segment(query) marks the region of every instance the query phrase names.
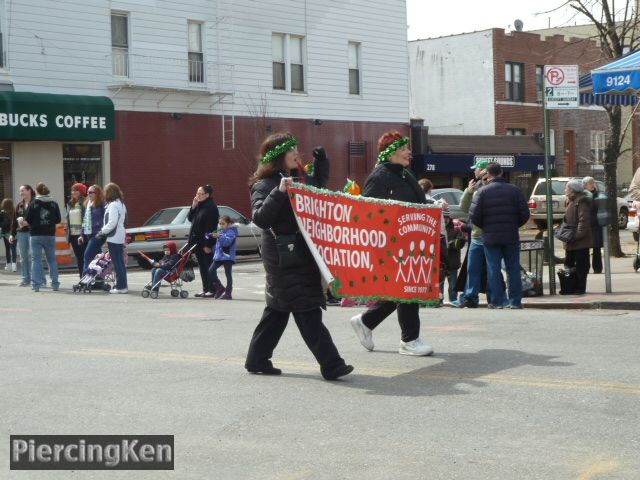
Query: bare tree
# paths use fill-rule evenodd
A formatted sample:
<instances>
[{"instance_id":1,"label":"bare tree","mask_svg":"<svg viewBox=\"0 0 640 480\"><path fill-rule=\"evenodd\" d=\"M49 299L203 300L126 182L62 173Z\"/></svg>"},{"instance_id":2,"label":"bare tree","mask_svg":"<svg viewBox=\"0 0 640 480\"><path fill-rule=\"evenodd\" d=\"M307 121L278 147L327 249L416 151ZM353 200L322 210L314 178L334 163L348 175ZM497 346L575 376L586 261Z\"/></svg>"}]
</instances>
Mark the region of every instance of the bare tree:
<instances>
[{"instance_id":1,"label":"bare tree","mask_svg":"<svg viewBox=\"0 0 640 480\"><path fill-rule=\"evenodd\" d=\"M638 23L639 19L637 9L639 0L614 1L616 0L570 0L563 3L559 8L566 7L573 9L576 13L584 16L594 25L595 37L599 41L605 58L612 60L619 58L627 53L637 50L640 46ZM618 160L622 153L622 145L627 129L622 124L621 106L606 106L610 127L610 132L605 149L605 159L604 163L605 185L609 197L608 208L614 219L618 217L616 201L617 193L617 166ZM611 254L617 257L624 256L620 246L619 228L617 221L612 224L610 235Z\"/></svg>"}]
</instances>

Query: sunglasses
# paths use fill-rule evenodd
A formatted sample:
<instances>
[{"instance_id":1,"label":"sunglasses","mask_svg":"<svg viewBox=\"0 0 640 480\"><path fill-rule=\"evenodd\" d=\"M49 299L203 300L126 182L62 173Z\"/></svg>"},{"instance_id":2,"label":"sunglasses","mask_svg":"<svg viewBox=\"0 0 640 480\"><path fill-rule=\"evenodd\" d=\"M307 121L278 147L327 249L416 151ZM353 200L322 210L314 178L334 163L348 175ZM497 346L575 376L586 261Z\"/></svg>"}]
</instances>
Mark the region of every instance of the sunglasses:
<instances>
[{"instance_id":1,"label":"sunglasses","mask_svg":"<svg viewBox=\"0 0 640 480\"><path fill-rule=\"evenodd\" d=\"M88 194L93 194L97 192L94 191L88 191Z\"/></svg>"}]
</instances>

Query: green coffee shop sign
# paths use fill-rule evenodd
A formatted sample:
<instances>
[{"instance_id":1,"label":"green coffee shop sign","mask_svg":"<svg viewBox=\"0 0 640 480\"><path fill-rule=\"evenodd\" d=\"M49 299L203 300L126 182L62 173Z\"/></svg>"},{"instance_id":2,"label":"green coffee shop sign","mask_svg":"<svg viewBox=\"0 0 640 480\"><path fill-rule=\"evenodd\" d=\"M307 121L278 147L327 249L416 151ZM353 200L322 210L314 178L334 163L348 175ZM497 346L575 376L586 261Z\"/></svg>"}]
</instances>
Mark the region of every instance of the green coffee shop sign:
<instances>
[{"instance_id":1,"label":"green coffee shop sign","mask_svg":"<svg viewBox=\"0 0 640 480\"><path fill-rule=\"evenodd\" d=\"M37 93L0 91L0 141L38 140L77 141L90 141L109 140L114 138L114 104L109 97L44 94Z\"/></svg>"}]
</instances>

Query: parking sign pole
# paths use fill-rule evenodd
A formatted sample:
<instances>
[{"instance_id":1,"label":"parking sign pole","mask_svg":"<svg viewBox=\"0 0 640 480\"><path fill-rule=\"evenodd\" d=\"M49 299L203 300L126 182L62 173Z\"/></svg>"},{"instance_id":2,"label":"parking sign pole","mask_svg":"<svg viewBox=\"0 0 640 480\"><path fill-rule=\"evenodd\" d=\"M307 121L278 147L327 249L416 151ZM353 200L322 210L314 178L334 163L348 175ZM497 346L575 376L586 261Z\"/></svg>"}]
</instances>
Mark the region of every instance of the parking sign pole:
<instances>
[{"instance_id":1,"label":"parking sign pole","mask_svg":"<svg viewBox=\"0 0 640 480\"><path fill-rule=\"evenodd\" d=\"M552 190L550 168L550 135L549 116L547 106L547 94L543 95L544 136L545 142L544 164L545 170L546 202L548 249L549 281L549 295L556 295L555 268L555 255L553 229L553 217Z\"/></svg>"}]
</instances>

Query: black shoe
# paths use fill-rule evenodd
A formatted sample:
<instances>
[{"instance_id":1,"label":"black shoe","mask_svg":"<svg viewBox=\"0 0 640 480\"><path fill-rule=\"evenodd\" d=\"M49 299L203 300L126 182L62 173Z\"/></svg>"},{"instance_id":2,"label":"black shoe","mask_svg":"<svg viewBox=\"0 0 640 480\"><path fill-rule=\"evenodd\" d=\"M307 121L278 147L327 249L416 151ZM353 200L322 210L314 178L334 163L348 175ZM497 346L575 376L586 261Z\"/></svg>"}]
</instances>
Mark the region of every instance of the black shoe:
<instances>
[{"instance_id":1,"label":"black shoe","mask_svg":"<svg viewBox=\"0 0 640 480\"><path fill-rule=\"evenodd\" d=\"M478 304L469 299L465 299L464 306L464 307L469 308L478 308Z\"/></svg>"},{"instance_id":2,"label":"black shoe","mask_svg":"<svg viewBox=\"0 0 640 480\"><path fill-rule=\"evenodd\" d=\"M329 371L325 371L321 369L322 376L327 380L335 380L350 373L354 370L353 366L344 364Z\"/></svg>"},{"instance_id":3,"label":"black shoe","mask_svg":"<svg viewBox=\"0 0 640 480\"><path fill-rule=\"evenodd\" d=\"M271 365L256 368L252 367L245 367L249 373L255 374L272 375L281 375L282 371L281 369L276 368Z\"/></svg>"}]
</instances>

